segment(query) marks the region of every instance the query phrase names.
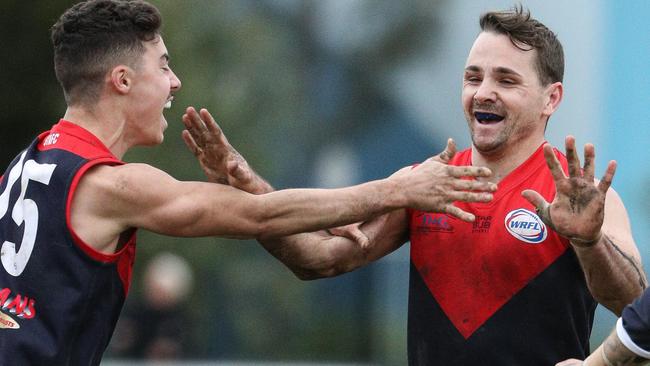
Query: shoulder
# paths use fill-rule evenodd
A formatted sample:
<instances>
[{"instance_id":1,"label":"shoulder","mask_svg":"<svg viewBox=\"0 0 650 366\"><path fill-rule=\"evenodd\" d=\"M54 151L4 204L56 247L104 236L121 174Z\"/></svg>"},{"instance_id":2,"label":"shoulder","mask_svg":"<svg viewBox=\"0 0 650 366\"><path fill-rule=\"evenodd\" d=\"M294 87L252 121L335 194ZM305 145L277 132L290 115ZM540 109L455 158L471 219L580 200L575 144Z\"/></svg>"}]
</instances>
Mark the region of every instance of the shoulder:
<instances>
[{"instance_id":1,"label":"shoulder","mask_svg":"<svg viewBox=\"0 0 650 366\"><path fill-rule=\"evenodd\" d=\"M170 175L159 169L147 164L133 163L118 165L99 164L90 168L86 174L80 179L79 188L83 190L91 190L95 197L109 196L105 198L117 198L122 197L126 199L137 198L133 196L145 195L157 186L164 185L168 182L174 180Z\"/></svg>"},{"instance_id":2,"label":"shoulder","mask_svg":"<svg viewBox=\"0 0 650 366\"><path fill-rule=\"evenodd\" d=\"M94 166L89 169L84 178L85 180L95 184L106 184L119 186L125 183L135 181L135 182L144 180L160 178L168 179L172 177L163 171L148 164L134 163L121 164L123 165L105 164L99 164Z\"/></svg>"}]
</instances>

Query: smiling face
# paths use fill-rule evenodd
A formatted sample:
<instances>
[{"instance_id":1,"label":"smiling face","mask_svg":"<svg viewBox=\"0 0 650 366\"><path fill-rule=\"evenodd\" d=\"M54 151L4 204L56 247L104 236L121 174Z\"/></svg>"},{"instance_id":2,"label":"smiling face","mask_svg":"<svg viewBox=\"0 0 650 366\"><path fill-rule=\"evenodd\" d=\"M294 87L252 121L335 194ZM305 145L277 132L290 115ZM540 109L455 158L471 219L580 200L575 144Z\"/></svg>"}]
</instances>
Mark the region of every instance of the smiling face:
<instances>
[{"instance_id":1,"label":"smiling face","mask_svg":"<svg viewBox=\"0 0 650 366\"><path fill-rule=\"evenodd\" d=\"M132 86L128 96L130 108L130 120L133 127L133 145L154 145L163 142L163 132L167 127L167 122L163 114L163 109L170 108L174 93L180 89L181 83L169 66L169 57L163 39L159 36L150 41L144 42L145 51L138 65L133 68Z\"/></svg>"},{"instance_id":2,"label":"smiling face","mask_svg":"<svg viewBox=\"0 0 650 366\"><path fill-rule=\"evenodd\" d=\"M483 155L504 154L521 146L533 145L536 149L544 138L544 131L547 120L557 107L561 98L561 82L545 86L541 84L535 65L536 50L525 51L518 48L511 42L508 36L491 32L482 32L476 39L467 59L463 80L462 101L464 112L470 131L474 149Z\"/></svg>"}]
</instances>

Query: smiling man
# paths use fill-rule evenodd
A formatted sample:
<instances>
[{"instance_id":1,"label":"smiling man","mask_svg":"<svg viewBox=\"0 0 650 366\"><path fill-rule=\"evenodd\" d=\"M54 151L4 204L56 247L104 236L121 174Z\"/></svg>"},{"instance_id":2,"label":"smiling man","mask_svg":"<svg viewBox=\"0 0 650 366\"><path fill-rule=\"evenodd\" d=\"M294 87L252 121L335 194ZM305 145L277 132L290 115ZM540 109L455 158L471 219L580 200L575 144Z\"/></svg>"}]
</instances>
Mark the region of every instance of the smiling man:
<instances>
[{"instance_id":1,"label":"smiling man","mask_svg":"<svg viewBox=\"0 0 650 366\"><path fill-rule=\"evenodd\" d=\"M111 336L128 291L135 252L135 231L140 228L162 234L183 237L208 236L263 238L316 230L367 219L401 208L412 207L450 213L470 222L474 217L451 204L456 200L489 202L495 184L464 179L468 177L487 177L490 173L487 168L446 166L439 157L430 159L419 167L384 179L338 190L290 190L255 196L222 184L177 181L166 173L147 164L124 163L121 158L131 147L161 144L167 124L162 110L168 107L182 84L169 65L169 56L160 32L161 17L155 6L140 0L93 0L77 4L65 12L52 29L55 72L65 94L67 109L63 118L16 157L0 179L0 365L98 365Z\"/></svg>"},{"instance_id":2,"label":"smiling man","mask_svg":"<svg viewBox=\"0 0 650 366\"><path fill-rule=\"evenodd\" d=\"M573 136L565 139L566 156L546 143L544 134L547 123L562 101L564 62L562 46L554 33L519 7L511 11L486 13L480 19L481 31L469 52L463 73L462 104L472 141L471 149L443 156L450 165L488 166L493 175L478 180L498 183L499 189L490 203L456 203L457 207L474 214L475 221L469 224L448 215L416 209L397 210L362 224L360 233L350 230L365 246L364 250L348 239L321 232L260 241L264 246L303 279L333 276L356 268L391 252L408 240L411 244L411 267L409 289L408 344L409 365L551 365L568 358L583 358L589 354L589 338L597 301L617 314L646 288L646 281L623 202L610 187L617 163L610 162L601 181L594 180L595 149L590 143L584 147L584 164L581 168ZM209 115L190 113L185 118L189 133L186 141L212 179L220 179L218 172L227 175L229 184L260 194L269 190L221 134Z\"/></svg>"}]
</instances>

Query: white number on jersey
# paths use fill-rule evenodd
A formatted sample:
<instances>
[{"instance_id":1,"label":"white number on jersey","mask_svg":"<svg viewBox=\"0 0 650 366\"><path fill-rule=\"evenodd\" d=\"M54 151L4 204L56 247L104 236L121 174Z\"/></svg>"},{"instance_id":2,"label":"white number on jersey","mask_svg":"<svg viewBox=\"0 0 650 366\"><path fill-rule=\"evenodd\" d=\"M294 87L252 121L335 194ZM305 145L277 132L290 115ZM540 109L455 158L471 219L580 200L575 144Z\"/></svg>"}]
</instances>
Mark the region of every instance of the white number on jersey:
<instances>
[{"instance_id":1,"label":"white number on jersey","mask_svg":"<svg viewBox=\"0 0 650 366\"><path fill-rule=\"evenodd\" d=\"M38 225L39 211L36 203L25 196L29 182L34 181L48 185L55 168L56 164L42 164L38 163L33 160L29 160L23 165L26 151L21 156L19 161L11 170L6 178L7 184L5 189L0 196L0 218L4 217L8 211L10 193L13 187L20 177L21 187L20 195L13 207L11 216L16 225L19 226L25 223L23 238L20 245L20 249L16 252L16 244L7 240L4 241L0 250L2 265L9 274L13 276L19 276L24 270L31 255L36 239Z\"/></svg>"}]
</instances>

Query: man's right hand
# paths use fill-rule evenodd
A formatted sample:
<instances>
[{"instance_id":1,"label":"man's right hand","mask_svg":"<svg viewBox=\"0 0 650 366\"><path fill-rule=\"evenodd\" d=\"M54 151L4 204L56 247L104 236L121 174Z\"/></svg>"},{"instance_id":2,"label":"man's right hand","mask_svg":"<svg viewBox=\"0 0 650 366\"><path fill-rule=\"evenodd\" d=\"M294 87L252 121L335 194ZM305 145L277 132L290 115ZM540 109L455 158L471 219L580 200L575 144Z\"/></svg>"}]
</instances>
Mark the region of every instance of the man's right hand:
<instances>
[{"instance_id":1,"label":"man's right hand","mask_svg":"<svg viewBox=\"0 0 650 366\"><path fill-rule=\"evenodd\" d=\"M428 212L446 213L468 222L474 220L475 216L453 205L454 201L475 202L490 202L493 197L491 193L497 190L496 184L467 178L489 177L492 173L487 167L461 166L446 165L456 152L454 141L449 139L445 150L440 154L428 159L423 163L410 169L402 169L388 178L396 181L400 190L405 196L409 207Z\"/></svg>"}]
</instances>

